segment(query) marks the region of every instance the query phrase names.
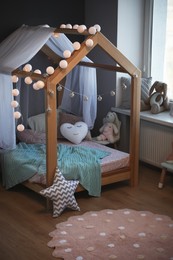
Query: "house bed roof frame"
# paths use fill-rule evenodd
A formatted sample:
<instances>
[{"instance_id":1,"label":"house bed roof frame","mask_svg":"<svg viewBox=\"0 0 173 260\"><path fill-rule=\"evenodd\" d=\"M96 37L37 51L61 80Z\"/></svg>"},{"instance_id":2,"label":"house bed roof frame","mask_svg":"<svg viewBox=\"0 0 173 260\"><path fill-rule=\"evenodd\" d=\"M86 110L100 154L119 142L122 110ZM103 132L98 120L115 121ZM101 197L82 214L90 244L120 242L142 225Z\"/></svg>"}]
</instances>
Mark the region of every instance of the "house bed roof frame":
<instances>
[{"instance_id":1,"label":"house bed roof frame","mask_svg":"<svg viewBox=\"0 0 173 260\"><path fill-rule=\"evenodd\" d=\"M33 79L37 80L41 80L45 82L46 102L47 111L46 116L46 158L47 166L46 164L48 174L47 175L47 186L52 185L57 164L57 131L56 110L57 106L56 91L57 84L59 84L65 77L76 65L80 64L84 66L97 67L101 68L129 74L131 77L131 106L130 129L130 163L129 165L132 178L130 178L130 182L132 186L136 186L138 182L139 154L139 138L140 106L141 84L141 71L128 60L100 31L94 35L90 35L86 29L83 33L78 33L77 29L65 29L57 28L53 33L76 34L82 34L88 37L81 43L81 47L78 51L74 50L69 58L67 58L68 65L66 69L64 69L57 67L52 75L38 75L37 73L27 72L22 71L18 70L13 71L13 74L23 77L29 76ZM80 62L89 52L93 50L97 45L112 58L116 62L118 66L104 65L85 62ZM42 50L51 58L55 61L57 61L57 56L47 47L43 46ZM86 40L91 39L93 42L93 46L91 47L86 46Z\"/></svg>"}]
</instances>

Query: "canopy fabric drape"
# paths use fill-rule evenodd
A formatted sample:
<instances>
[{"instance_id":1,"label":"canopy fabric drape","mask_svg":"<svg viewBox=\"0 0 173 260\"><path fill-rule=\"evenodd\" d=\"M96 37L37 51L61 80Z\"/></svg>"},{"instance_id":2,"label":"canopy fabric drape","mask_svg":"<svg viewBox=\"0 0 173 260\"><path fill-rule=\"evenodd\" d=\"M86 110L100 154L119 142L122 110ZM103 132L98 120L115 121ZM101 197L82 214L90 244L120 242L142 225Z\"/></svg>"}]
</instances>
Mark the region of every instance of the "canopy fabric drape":
<instances>
[{"instance_id":1,"label":"canopy fabric drape","mask_svg":"<svg viewBox=\"0 0 173 260\"><path fill-rule=\"evenodd\" d=\"M0 44L0 101L1 99L0 106L0 148L7 149L13 149L16 147L16 143L15 122L13 115L13 110L14 110L11 106L11 102L13 99L12 93L13 85L11 79L11 72L23 64L29 61L40 49L46 42L51 35L54 29L49 27L43 26L30 27L23 25L15 31Z\"/></svg>"},{"instance_id":2,"label":"canopy fabric drape","mask_svg":"<svg viewBox=\"0 0 173 260\"><path fill-rule=\"evenodd\" d=\"M71 42L63 33L56 39L52 34L55 29L46 25L32 26L23 25L15 31L0 44L0 101L0 148L5 149L14 149L16 146L16 138L15 121L13 115L14 110L10 105L13 98L12 94L13 84L11 80L11 73L13 70L30 61L42 47L46 44L58 55L63 58L63 51L68 50L73 51L73 47ZM83 120L87 123L89 128L92 129L96 117L97 95L96 68L76 66L67 76L62 103L62 108L67 111L75 114L83 116ZM69 91L74 91L76 94L74 99L69 96ZM86 56L83 61L90 61ZM87 101L85 97L87 97Z\"/></svg>"},{"instance_id":3,"label":"canopy fabric drape","mask_svg":"<svg viewBox=\"0 0 173 260\"><path fill-rule=\"evenodd\" d=\"M97 88L96 69L94 68L80 66L76 66L66 77L65 87L61 105L61 108L66 111L74 114L83 117L83 119L88 125L89 129L93 128L96 117L97 109ZM58 38L51 36L45 44L59 56L63 58L63 53L65 50L74 51L73 46L71 41L64 34L60 34ZM88 57L84 57L81 61L92 62ZM75 94L73 98L70 95L71 91Z\"/></svg>"}]
</instances>

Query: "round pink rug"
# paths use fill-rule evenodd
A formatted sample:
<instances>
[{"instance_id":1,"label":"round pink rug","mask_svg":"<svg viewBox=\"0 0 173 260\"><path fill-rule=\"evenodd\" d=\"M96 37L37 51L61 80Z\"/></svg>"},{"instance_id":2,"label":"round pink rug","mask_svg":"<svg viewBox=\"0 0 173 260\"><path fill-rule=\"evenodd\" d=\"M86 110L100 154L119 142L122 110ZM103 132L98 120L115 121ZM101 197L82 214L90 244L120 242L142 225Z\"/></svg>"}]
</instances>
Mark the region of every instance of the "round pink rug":
<instances>
[{"instance_id":1,"label":"round pink rug","mask_svg":"<svg viewBox=\"0 0 173 260\"><path fill-rule=\"evenodd\" d=\"M105 210L88 212L82 215L70 217L67 221L56 225L56 229L48 234L52 238L47 245L53 249L52 255L57 258L73 260L87 260L108 259L133 260L137 259L154 260L159 260L164 259L173 260L173 220L167 216L154 214L147 211L137 211L130 209L122 209L118 210L106 209Z\"/></svg>"}]
</instances>

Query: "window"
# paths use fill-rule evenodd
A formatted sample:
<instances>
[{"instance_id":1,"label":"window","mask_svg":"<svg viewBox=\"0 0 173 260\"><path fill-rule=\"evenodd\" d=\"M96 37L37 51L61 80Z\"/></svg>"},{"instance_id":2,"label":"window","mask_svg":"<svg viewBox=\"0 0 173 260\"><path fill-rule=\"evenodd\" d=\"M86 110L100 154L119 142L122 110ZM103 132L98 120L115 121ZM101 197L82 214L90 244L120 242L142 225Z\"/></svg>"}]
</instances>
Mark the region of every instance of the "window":
<instances>
[{"instance_id":1,"label":"window","mask_svg":"<svg viewBox=\"0 0 173 260\"><path fill-rule=\"evenodd\" d=\"M165 48L164 65L164 83L165 81L168 85L168 95L173 101L173 0L168 0L167 7L167 13L166 32L166 43Z\"/></svg>"},{"instance_id":2,"label":"window","mask_svg":"<svg viewBox=\"0 0 173 260\"><path fill-rule=\"evenodd\" d=\"M150 24L151 32L151 70L150 72L153 79L153 83L155 80L162 81L166 83L168 87L168 95L169 99L173 99L173 42L173 25L172 27L173 21L173 0L154 0L152 7L152 19Z\"/></svg>"}]
</instances>

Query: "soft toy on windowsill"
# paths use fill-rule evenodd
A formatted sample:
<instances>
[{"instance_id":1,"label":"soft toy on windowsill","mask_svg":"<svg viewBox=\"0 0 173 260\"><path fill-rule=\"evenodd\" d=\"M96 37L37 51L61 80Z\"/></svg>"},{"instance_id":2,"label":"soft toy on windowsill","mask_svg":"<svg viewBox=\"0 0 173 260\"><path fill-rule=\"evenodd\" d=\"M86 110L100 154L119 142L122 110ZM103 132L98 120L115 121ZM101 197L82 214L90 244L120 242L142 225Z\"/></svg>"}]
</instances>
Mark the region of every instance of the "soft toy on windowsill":
<instances>
[{"instance_id":1,"label":"soft toy on windowsill","mask_svg":"<svg viewBox=\"0 0 173 260\"><path fill-rule=\"evenodd\" d=\"M121 123L118 118L116 113L114 112L108 112L105 118L103 118L103 126L99 129L100 135L96 137L96 140L99 141L108 141L109 143L113 143L117 142L120 138L120 129Z\"/></svg>"},{"instance_id":2,"label":"soft toy on windowsill","mask_svg":"<svg viewBox=\"0 0 173 260\"><path fill-rule=\"evenodd\" d=\"M167 84L163 83L164 82L155 81L153 85L151 87L149 91L149 98L147 102L143 103L141 103L141 106L143 109L144 110L150 109L152 114L157 114L166 110L169 110L169 104L167 94Z\"/></svg>"}]
</instances>

